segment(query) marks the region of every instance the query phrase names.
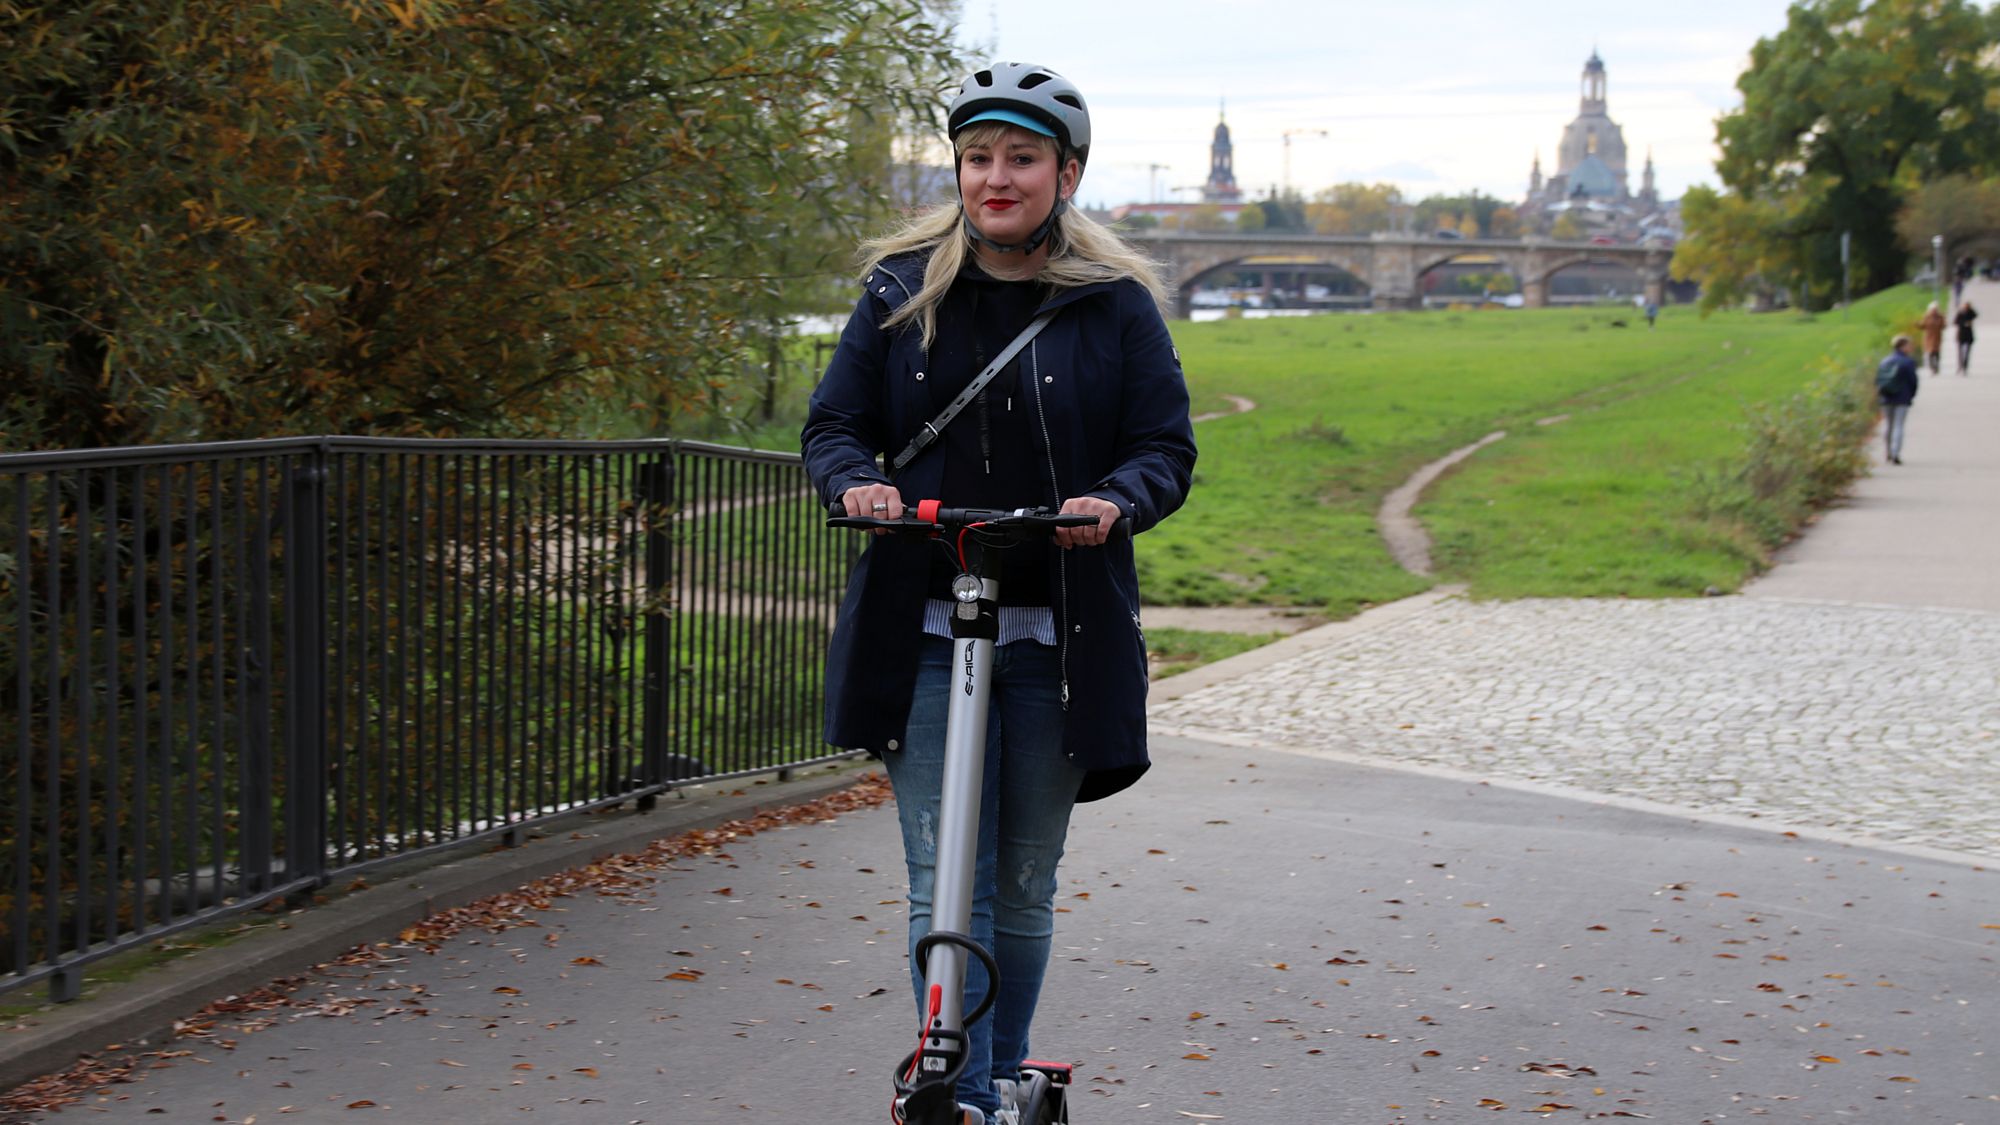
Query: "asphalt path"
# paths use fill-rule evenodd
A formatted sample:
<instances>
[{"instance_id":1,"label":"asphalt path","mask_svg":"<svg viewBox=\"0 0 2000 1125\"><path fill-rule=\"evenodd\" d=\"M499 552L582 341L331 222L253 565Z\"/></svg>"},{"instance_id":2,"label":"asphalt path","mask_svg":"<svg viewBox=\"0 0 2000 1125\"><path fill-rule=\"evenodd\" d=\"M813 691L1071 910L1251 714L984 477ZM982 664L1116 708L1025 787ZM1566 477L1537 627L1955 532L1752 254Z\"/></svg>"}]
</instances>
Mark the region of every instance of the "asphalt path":
<instances>
[{"instance_id":1,"label":"asphalt path","mask_svg":"<svg viewBox=\"0 0 2000 1125\"><path fill-rule=\"evenodd\" d=\"M1155 773L1125 797L1080 809L1065 866L1056 956L1036 1032L1036 1053L1077 1064L1076 1122L1462 1122L1501 1108L1569 1119L1989 1122L2000 1120L2000 1011L1991 1002L2000 948L2000 881L1975 866L1311 756L1162 739ZM321 971L273 1026L248 1032L221 1025L143 1075L67 1112L105 1121L506 1121L649 1123L883 1121L892 1066L915 1033L903 951L903 891L893 810L885 807L749 838L720 856L678 861L643 891L562 899L533 926L460 935L434 953L399 951L386 963Z\"/></svg>"}]
</instances>

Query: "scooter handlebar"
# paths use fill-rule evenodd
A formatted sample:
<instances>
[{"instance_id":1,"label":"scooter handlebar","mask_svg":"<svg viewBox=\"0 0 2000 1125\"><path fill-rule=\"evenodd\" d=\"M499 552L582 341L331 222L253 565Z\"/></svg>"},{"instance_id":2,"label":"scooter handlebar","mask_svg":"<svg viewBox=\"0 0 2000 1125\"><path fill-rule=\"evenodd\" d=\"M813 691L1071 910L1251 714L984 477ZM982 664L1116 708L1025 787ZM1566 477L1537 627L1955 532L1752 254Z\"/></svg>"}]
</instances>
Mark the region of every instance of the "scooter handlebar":
<instances>
[{"instance_id":1,"label":"scooter handlebar","mask_svg":"<svg viewBox=\"0 0 2000 1125\"><path fill-rule=\"evenodd\" d=\"M976 527L979 532L1024 539L1050 535L1058 528L1088 526L1098 522L1098 517L1083 513L1064 513L1046 508L1002 509L946 508L927 500L906 508L900 519L848 515L840 501L829 504L828 526L857 529L880 530L928 536ZM1113 526L1110 539L1124 538L1129 535L1129 521L1121 517Z\"/></svg>"}]
</instances>

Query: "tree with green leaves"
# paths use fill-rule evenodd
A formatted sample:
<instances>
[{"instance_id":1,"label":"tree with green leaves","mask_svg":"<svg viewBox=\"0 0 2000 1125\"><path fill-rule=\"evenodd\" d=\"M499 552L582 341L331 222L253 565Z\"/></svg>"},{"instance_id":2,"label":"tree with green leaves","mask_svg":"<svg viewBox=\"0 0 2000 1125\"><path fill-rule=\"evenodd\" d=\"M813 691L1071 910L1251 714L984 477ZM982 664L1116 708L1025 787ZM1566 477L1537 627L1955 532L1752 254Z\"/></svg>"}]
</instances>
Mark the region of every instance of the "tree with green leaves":
<instances>
[{"instance_id":1,"label":"tree with green leaves","mask_svg":"<svg viewBox=\"0 0 2000 1125\"><path fill-rule=\"evenodd\" d=\"M0 7L0 445L15 449L330 432L440 434L565 433L584 405L653 417L742 374L768 310L843 268L856 234L879 220L871 178L886 174L883 138L935 113L939 91L959 68L940 14L921 0L788 0L738 7L675 0L77 0Z\"/></svg>"},{"instance_id":2,"label":"tree with green leaves","mask_svg":"<svg viewBox=\"0 0 2000 1125\"><path fill-rule=\"evenodd\" d=\"M1684 212L1689 234L1676 256L1676 274L1700 280L1718 294L1739 291L1754 271L1765 285L1791 289L1801 297L1838 290L1840 235L1851 231L1854 290L1862 294L1900 281L1909 258L1896 233L1896 219L1910 193L1927 179L1992 170L2000 159L2000 107L1995 104L1994 48L2000 41L2000 14L1965 0L1803 0L1790 8L1786 29L1757 43L1738 85L1744 104L1718 120L1719 174L1728 192Z\"/></svg>"},{"instance_id":3,"label":"tree with green leaves","mask_svg":"<svg viewBox=\"0 0 2000 1125\"><path fill-rule=\"evenodd\" d=\"M2000 241L2000 179L1979 179L1964 175L1954 175L1927 183L1911 193L1897 221L1897 227L1905 247L1912 255L1930 256L1932 237L1941 236L1952 254L1956 254L1959 248L1975 240Z\"/></svg>"},{"instance_id":4,"label":"tree with green leaves","mask_svg":"<svg viewBox=\"0 0 2000 1125\"><path fill-rule=\"evenodd\" d=\"M1799 221L1789 208L1795 201L1777 197L1746 197L1700 185L1690 188L1681 201L1682 220L1692 235L1678 244L1670 268L1675 279L1701 281L1701 310L1732 307L1768 298L1778 287L1803 286L1811 263L1802 243L1781 237ZM1839 285L1838 271L1821 279Z\"/></svg>"}]
</instances>

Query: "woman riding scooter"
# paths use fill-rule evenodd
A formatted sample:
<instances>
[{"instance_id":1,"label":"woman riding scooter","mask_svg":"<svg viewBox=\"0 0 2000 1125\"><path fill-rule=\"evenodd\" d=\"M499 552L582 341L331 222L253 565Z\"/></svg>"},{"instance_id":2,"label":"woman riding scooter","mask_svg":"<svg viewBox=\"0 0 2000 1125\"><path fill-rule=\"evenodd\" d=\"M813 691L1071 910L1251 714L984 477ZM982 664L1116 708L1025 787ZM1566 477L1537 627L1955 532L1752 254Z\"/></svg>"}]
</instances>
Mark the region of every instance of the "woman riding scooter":
<instances>
[{"instance_id":1,"label":"woman riding scooter","mask_svg":"<svg viewBox=\"0 0 2000 1125\"><path fill-rule=\"evenodd\" d=\"M1049 507L1098 519L1008 552L988 727L971 937L992 951L1002 982L991 1018L969 1027L958 1098L966 1125L1015 1121L1010 1087L1028 1053L1028 1036L1052 946L1057 871L1074 802L1102 799L1134 783L1148 767L1145 739L1146 668L1132 542L1113 527L1144 533L1184 501L1196 455L1181 369L1159 309L1165 291L1149 263L1071 205L1091 147L1090 114L1074 84L1044 67L1006 62L971 74L951 103L947 122L957 161L958 200L865 245L864 292L811 403L802 438L806 467L821 497L852 515L897 519L920 498L979 508ZM930 929L951 646L947 636L955 569L933 545L892 535L874 539L850 579L828 659L827 741L880 754L896 794L909 877L911 946ZM1054 315L927 444L911 442L1033 322ZM965 992L983 996L992 984L975 964ZM877 462L909 447L921 451L886 468ZM922 1005L922 966L912 965Z\"/></svg>"}]
</instances>

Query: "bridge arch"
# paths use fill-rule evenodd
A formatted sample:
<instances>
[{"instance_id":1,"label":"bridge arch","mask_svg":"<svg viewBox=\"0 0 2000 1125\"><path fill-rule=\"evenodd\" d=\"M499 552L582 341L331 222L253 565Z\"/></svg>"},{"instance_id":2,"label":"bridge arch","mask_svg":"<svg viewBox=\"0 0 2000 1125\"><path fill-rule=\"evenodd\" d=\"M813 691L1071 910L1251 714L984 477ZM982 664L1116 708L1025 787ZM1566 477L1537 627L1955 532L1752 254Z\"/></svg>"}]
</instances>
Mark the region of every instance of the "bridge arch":
<instances>
[{"instance_id":1,"label":"bridge arch","mask_svg":"<svg viewBox=\"0 0 2000 1125\"><path fill-rule=\"evenodd\" d=\"M1596 247L1546 256L1536 263L1534 273L1522 277L1523 291L1529 295L1529 304L1546 305L1560 295L1554 290L1557 274L1581 266L1597 266L1630 272L1634 285L1634 294L1654 303L1662 303L1667 275L1666 258L1652 255L1639 261L1626 256L1605 254Z\"/></svg>"},{"instance_id":2,"label":"bridge arch","mask_svg":"<svg viewBox=\"0 0 2000 1125\"><path fill-rule=\"evenodd\" d=\"M1263 271L1280 274L1296 274L1336 272L1351 278L1372 296L1375 286L1368 272L1371 263L1339 254L1312 253L1285 255L1283 261L1258 260L1274 257L1268 254L1249 254L1197 266L1192 264L1185 266L1173 280L1179 315L1185 318L1191 312L1194 293L1204 282L1230 273Z\"/></svg>"},{"instance_id":3,"label":"bridge arch","mask_svg":"<svg viewBox=\"0 0 2000 1125\"><path fill-rule=\"evenodd\" d=\"M1529 273L1526 254L1485 245L1472 245L1462 248L1446 250L1441 249L1413 259L1413 284L1416 291L1416 304L1421 308L1428 300L1448 298L1453 301L1478 301L1483 294L1469 291L1451 291L1440 294L1437 290L1438 272L1450 266L1477 267L1474 272L1488 274L1504 273L1512 279L1512 286L1502 292L1518 292L1525 284Z\"/></svg>"}]
</instances>

